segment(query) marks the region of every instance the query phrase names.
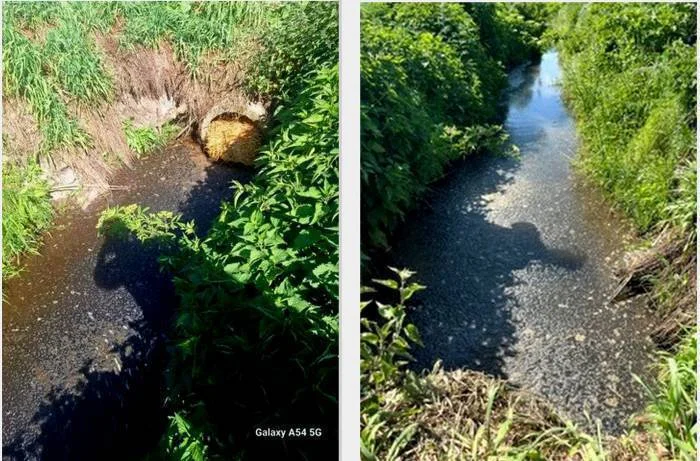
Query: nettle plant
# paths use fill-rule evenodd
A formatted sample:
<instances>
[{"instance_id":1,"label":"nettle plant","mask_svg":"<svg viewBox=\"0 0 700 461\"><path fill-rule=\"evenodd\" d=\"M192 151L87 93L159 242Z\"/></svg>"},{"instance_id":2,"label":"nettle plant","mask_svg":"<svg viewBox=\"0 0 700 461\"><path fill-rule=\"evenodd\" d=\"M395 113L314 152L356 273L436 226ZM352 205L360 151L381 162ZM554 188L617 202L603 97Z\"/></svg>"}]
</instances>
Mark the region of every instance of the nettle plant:
<instances>
[{"instance_id":1,"label":"nettle plant","mask_svg":"<svg viewBox=\"0 0 700 461\"><path fill-rule=\"evenodd\" d=\"M193 222L183 222L178 215L169 211L154 213L135 205L110 209L101 216L100 231L115 236L131 234L140 240L161 246L163 263L172 274L180 300L173 336L174 353L169 368L169 384L181 428L186 421L191 434L206 429L209 448L219 452L245 451L245 434L262 421L290 422L304 414L310 422L335 421L337 385L338 288L338 66L328 66L306 75L306 86L289 105L280 106L275 115L276 123L266 147L258 157L258 174L251 184L237 184L234 199L224 204L218 218L205 238L198 237Z\"/></svg>"}]
</instances>

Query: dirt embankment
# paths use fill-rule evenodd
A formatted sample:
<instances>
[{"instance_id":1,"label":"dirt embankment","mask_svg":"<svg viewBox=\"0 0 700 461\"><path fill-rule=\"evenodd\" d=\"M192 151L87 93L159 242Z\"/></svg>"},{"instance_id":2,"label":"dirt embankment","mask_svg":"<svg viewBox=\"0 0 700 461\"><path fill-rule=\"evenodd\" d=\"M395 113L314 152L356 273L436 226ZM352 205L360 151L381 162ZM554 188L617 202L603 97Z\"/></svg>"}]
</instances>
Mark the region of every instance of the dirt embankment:
<instances>
[{"instance_id":1,"label":"dirt embankment","mask_svg":"<svg viewBox=\"0 0 700 461\"><path fill-rule=\"evenodd\" d=\"M696 238L694 233L686 233L671 227L666 227L657 234L648 248L627 253L618 266L617 273L620 278L620 283L613 297L614 301L620 301L642 293L648 294L661 315L661 320L650 334L659 347L668 349L675 345L683 335L684 331L696 324L697 288Z\"/></svg>"},{"instance_id":2,"label":"dirt embankment","mask_svg":"<svg viewBox=\"0 0 700 461\"><path fill-rule=\"evenodd\" d=\"M213 158L250 164L259 146L269 103L250 98L243 89L247 66L256 50L256 43L251 43L236 61L224 59L214 52L202 57L195 76L183 62L178 61L171 45L163 40L155 48L139 47L128 49L119 46L119 31L121 27L118 23L108 34L94 33L95 43L102 56L104 65L114 84L113 98L93 107L66 100L70 114L90 138L87 146L56 149L38 159L53 184L80 191L75 198L84 206L110 188L110 179L122 166L132 168L136 153L128 146L123 123L129 119L134 126L156 128L175 120L183 127L179 135L191 134ZM4 125L3 134L8 160L34 157L40 148L42 137L39 127L26 102L18 98L6 98L3 102ZM36 40L41 40L41 34L26 33ZM209 139L209 126L214 134Z\"/></svg>"}]
</instances>

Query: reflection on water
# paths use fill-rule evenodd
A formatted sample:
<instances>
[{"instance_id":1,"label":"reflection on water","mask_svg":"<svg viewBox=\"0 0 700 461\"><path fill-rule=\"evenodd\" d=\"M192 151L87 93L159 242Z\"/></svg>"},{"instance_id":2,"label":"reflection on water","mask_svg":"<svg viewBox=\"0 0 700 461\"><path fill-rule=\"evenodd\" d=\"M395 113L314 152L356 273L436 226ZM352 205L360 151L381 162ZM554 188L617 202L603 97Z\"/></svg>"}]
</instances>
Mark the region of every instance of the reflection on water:
<instances>
[{"instance_id":1,"label":"reflection on water","mask_svg":"<svg viewBox=\"0 0 700 461\"><path fill-rule=\"evenodd\" d=\"M627 225L611 212L598 191L587 186L570 167L577 150L575 126L562 101L559 85L561 74L556 53L546 53L539 64L518 69L512 73L506 129L521 152L521 159L489 157L467 159L436 186L430 199L431 209L412 214L392 250L397 263L417 271L419 280L429 287L417 297L418 306L410 315L422 333L425 348L415 351L419 367L430 367L438 357L448 368L469 367L499 375L549 398L567 416L583 422L585 412L600 420L607 431L618 431L631 413L641 408L643 392L631 374L645 376L651 343L646 336L654 319L640 300L614 306L607 302L616 285L611 266L619 257L630 234Z\"/></svg>"}]
</instances>

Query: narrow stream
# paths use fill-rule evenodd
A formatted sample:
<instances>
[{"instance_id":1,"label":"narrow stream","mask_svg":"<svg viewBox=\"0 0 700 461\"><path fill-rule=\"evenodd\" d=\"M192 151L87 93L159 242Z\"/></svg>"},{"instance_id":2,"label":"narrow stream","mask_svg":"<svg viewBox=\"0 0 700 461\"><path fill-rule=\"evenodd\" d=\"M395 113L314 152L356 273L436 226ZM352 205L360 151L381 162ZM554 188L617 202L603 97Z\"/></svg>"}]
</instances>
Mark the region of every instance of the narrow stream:
<instances>
[{"instance_id":1,"label":"narrow stream","mask_svg":"<svg viewBox=\"0 0 700 461\"><path fill-rule=\"evenodd\" d=\"M179 142L136 163L133 170L124 169L111 182L121 188L97 201L86 211L74 209L59 216L39 255L27 257L25 273L4 283L2 373L3 395L3 459L28 459L113 460L135 459L156 444L164 428L163 402L164 340L177 301L169 275L160 272L156 251L145 248L134 240L112 240L98 237L95 226L101 211L108 205L139 203L154 210L178 210L186 220L195 220L199 232L204 232L217 214L222 200L232 196L231 180L248 181L251 171L209 162L196 145L188 142Z\"/></svg>"},{"instance_id":2,"label":"narrow stream","mask_svg":"<svg viewBox=\"0 0 700 461\"><path fill-rule=\"evenodd\" d=\"M539 64L514 71L510 77L511 88L506 126L512 142L520 148L520 159L484 155L461 163L433 188L429 201L432 208L411 215L392 250L397 263L417 271L417 278L428 287L419 297L411 318L421 332L425 346L415 352L418 368L430 367L435 360L442 359L446 368L466 367L496 374L548 398L563 415L588 426L586 414L601 421L604 430L613 433L623 429L629 416L643 407L643 388L633 379L633 373L647 380L652 346L648 333L655 319L640 298L612 306L609 300L617 284L612 267L632 237L631 228L609 208L598 190L587 185L571 165L578 149L574 123L563 103L558 81L560 69L556 52L547 52Z\"/></svg>"}]
</instances>

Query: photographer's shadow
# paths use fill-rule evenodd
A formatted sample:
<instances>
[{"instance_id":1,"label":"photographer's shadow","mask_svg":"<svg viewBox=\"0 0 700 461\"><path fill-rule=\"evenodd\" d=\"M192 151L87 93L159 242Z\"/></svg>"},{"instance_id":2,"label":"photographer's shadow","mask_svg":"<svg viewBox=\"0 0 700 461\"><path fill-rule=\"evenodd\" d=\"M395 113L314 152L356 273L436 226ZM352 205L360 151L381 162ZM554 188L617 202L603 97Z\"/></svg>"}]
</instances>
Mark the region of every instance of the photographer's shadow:
<instances>
[{"instance_id":1,"label":"photographer's shadow","mask_svg":"<svg viewBox=\"0 0 700 461\"><path fill-rule=\"evenodd\" d=\"M159 257L173 249L155 245L144 245L131 235L118 237L107 234L96 257L93 278L99 294L93 303L103 303L114 306L121 323L128 323L127 338L107 351L110 362L97 364L92 358L80 368L78 385L54 387L31 420L38 428L38 433L23 433L3 445L3 459L22 460L118 460L141 459L155 449L167 426L165 371L167 364L167 338L178 301L170 273L162 270ZM205 236L220 210L220 203L233 195L232 180L247 182L252 176L252 170L220 165L209 165L204 178L193 187L177 208L184 221L194 221L198 235Z\"/></svg>"}]
</instances>

